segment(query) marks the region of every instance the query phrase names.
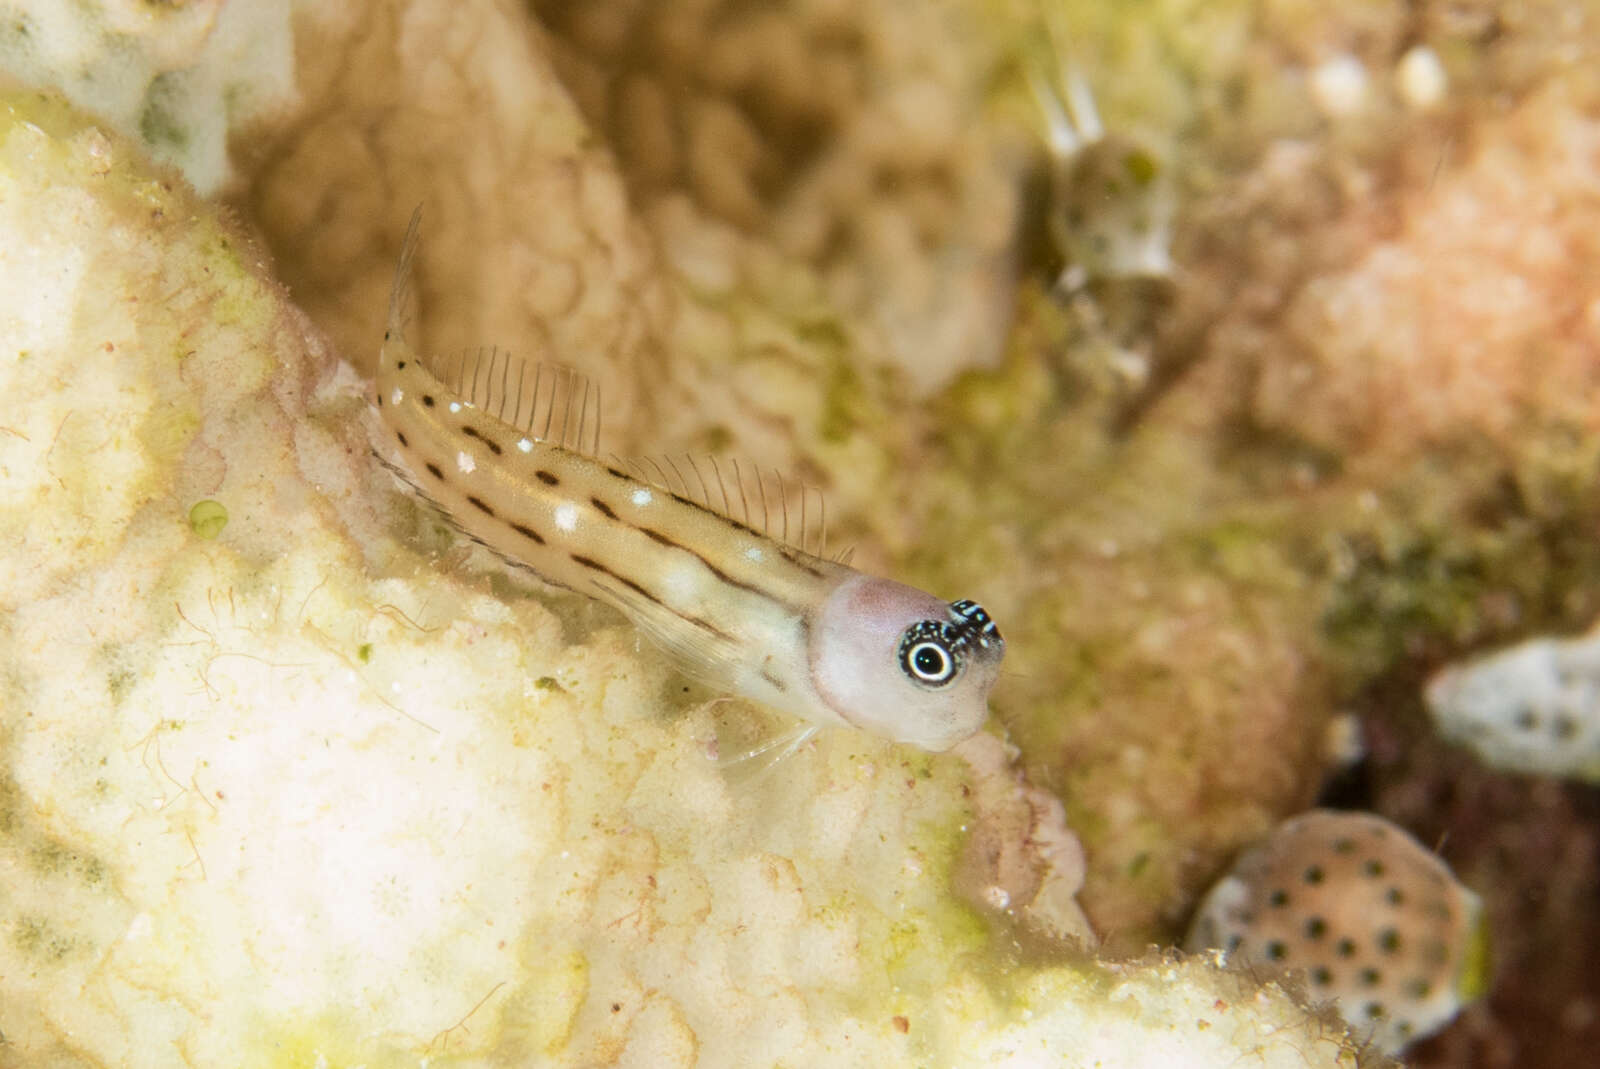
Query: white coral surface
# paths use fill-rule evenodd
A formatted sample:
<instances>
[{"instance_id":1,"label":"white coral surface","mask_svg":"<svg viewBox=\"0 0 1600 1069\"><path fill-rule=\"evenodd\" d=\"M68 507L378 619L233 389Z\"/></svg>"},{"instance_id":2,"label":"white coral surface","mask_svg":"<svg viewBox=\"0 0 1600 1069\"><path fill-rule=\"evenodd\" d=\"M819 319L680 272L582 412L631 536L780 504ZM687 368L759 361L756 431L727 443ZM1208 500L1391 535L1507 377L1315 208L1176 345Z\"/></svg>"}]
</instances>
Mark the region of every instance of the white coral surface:
<instances>
[{"instance_id":1,"label":"white coral surface","mask_svg":"<svg viewBox=\"0 0 1600 1069\"><path fill-rule=\"evenodd\" d=\"M221 0L81 0L67 4L53 0L0 0L0 73L23 84L56 87L81 107L94 111L126 135L139 139L156 158L177 165L202 191L214 191L230 177L227 138L231 128L283 107L292 96L294 63L289 4L280 0L226 3Z\"/></svg>"}]
</instances>

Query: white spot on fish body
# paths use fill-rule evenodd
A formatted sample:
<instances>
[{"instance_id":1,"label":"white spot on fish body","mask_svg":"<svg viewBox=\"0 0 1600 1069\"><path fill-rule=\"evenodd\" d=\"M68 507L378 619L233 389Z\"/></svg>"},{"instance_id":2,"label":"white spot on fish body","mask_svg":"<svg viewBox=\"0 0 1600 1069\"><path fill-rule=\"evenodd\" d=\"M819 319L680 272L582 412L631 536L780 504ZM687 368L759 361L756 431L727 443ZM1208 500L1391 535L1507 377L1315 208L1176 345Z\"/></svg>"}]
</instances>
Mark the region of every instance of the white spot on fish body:
<instances>
[{"instance_id":1,"label":"white spot on fish body","mask_svg":"<svg viewBox=\"0 0 1600 1069\"><path fill-rule=\"evenodd\" d=\"M458 452L456 460L458 469L464 474L472 473L476 468L476 464L475 460L471 455L464 451Z\"/></svg>"},{"instance_id":2,"label":"white spot on fish body","mask_svg":"<svg viewBox=\"0 0 1600 1069\"><path fill-rule=\"evenodd\" d=\"M516 443L519 450L526 454L531 452L534 443L530 439L523 437Z\"/></svg>"},{"instance_id":3,"label":"white spot on fish body","mask_svg":"<svg viewBox=\"0 0 1600 1069\"><path fill-rule=\"evenodd\" d=\"M641 488L633 491L631 498L634 505L643 507L652 503L653 497L651 491L645 488Z\"/></svg>"},{"instance_id":4,"label":"white spot on fish body","mask_svg":"<svg viewBox=\"0 0 1600 1069\"><path fill-rule=\"evenodd\" d=\"M753 562L762 562L765 558L763 550L757 546L751 546L746 549L744 554L747 559Z\"/></svg>"},{"instance_id":5,"label":"white spot on fish body","mask_svg":"<svg viewBox=\"0 0 1600 1069\"><path fill-rule=\"evenodd\" d=\"M391 398L391 404L398 405L402 403L404 396L403 390L398 386L392 391Z\"/></svg>"},{"instance_id":6,"label":"white spot on fish body","mask_svg":"<svg viewBox=\"0 0 1600 1069\"><path fill-rule=\"evenodd\" d=\"M570 532L576 529L578 517L577 507L569 503L565 503L558 506L555 511L555 522L557 527L564 531Z\"/></svg>"},{"instance_id":7,"label":"white spot on fish body","mask_svg":"<svg viewBox=\"0 0 1600 1069\"><path fill-rule=\"evenodd\" d=\"M693 598L701 588L702 581L695 568L687 563L679 563L667 570L664 580L666 591L671 595L681 598Z\"/></svg>"},{"instance_id":8,"label":"white spot on fish body","mask_svg":"<svg viewBox=\"0 0 1600 1069\"><path fill-rule=\"evenodd\" d=\"M459 413L462 409L462 406L459 402L453 401L449 405L449 411L453 414Z\"/></svg>"}]
</instances>

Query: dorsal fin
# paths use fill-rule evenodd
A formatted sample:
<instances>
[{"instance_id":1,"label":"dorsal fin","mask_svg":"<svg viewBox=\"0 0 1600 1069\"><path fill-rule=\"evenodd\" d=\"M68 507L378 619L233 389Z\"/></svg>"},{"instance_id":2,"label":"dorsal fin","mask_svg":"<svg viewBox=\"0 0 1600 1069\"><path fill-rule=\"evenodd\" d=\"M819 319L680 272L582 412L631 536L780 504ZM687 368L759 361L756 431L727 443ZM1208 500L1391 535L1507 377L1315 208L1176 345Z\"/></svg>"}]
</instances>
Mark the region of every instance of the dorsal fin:
<instances>
[{"instance_id":1,"label":"dorsal fin","mask_svg":"<svg viewBox=\"0 0 1600 1069\"><path fill-rule=\"evenodd\" d=\"M551 443L590 456L598 455L601 418L601 398L598 385L574 369L561 365L529 362L497 347L479 347L448 356L424 356L419 361L443 386L454 393L458 402L478 409L537 440ZM384 346L380 360L380 379L392 361L397 370L417 351L411 334L416 318L416 295L413 268L420 241L421 205L414 212L403 241L390 298Z\"/></svg>"},{"instance_id":2,"label":"dorsal fin","mask_svg":"<svg viewBox=\"0 0 1600 1069\"><path fill-rule=\"evenodd\" d=\"M394 342L408 344L415 340L409 336L415 320L415 288L413 265L420 241L420 225L423 206L418 205L412 216L404 238L392 285L386 325L386 342L392 335Z\"/></svg>"},{"instance_id":3,"label":"dorsal fin","mask_svg":"<svg viewBox=\"0 0 1600 1069\"><path fill-rule=\"evenodd\" d=\"M601 395L598 385L573 368L558 364L531 362L496 347L481 347L445 357L428 357L424 362L431 373L463 402L539 440L592 457L598 455L601 424Z\"/></svg>"},{"instance_id":4,"label":"dorsal fin","mask_svg":"<svg viewBox=\"0 0 1600 1069\"><path fill-rule=\"evenodd\" d=\"M625 458L612 454L610 459L638 480L660 487L707 510L814 557L826 559L827 526L826 501L821 490L796 479L787 479L776 469L767 470L732 459L720 460L714 456L683 453Z\"/></svg>"}]
</instances>

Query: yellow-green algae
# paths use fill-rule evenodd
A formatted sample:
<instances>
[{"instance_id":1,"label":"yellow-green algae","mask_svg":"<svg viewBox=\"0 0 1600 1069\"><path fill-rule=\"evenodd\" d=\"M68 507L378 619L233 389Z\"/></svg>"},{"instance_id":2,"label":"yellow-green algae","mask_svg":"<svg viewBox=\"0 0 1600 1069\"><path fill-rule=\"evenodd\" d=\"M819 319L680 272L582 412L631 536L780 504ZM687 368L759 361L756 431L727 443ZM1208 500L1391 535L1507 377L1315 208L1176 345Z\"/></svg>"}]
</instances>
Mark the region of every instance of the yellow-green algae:
<instances>
[{"instance_id":1,"label":"yellow-green algae","mask_svg":"<svg viewBox=\"0 0 1600 1069\"><path fill-rule=\"evenodd\" d=\"M218 537L226 527L228 520L227 509L221 503L211 499L205 499L192 506L189 511L189 524L198 538L209 540Z\"/></svg>"}]
</instances>

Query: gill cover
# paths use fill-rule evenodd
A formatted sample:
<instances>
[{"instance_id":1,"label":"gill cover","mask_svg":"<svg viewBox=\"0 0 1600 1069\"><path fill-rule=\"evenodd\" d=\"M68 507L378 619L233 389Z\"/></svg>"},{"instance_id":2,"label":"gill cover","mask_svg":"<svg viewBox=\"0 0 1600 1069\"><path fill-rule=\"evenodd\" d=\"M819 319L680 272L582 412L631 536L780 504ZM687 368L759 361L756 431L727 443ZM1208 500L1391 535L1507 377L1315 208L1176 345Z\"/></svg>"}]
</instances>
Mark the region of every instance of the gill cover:
<instances>
[{"instance_id":1,"label":"gill cover","mask_svg":"<svg viewBox=\"0 0 1600 1069\"><path fill-rule=\"evenodd\" d=\"M988 716L987 698L1004 655L1004 641L988 615L972 601L960 601L948 604L910 586L871 576L853 575L832 592L812 622L810 669L817 690L835 714L859 729L934 751L944 751L976 732Z\"/></svg>"}]
</instances>

